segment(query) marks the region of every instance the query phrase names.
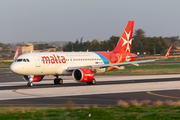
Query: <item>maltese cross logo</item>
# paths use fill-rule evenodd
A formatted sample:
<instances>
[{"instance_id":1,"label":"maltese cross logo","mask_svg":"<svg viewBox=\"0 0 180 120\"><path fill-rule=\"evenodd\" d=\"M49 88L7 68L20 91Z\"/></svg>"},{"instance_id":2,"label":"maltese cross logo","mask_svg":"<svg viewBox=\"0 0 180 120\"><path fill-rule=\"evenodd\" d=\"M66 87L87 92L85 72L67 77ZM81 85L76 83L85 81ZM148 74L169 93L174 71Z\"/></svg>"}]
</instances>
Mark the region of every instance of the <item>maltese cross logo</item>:
<instances>
[{"instance_id":1,"label":"maltese cross logo","mask_svg":"<svg viewBox=\"0 0 180 120\"><path fill-rule=\"evenodd\" d=\"M128 34L125 30L126 38L128 39L124 39L122 36L122 38L124 42L122 46L126 45L127 44L126 51L126 53L128 49L130 51L131 44L132 42L132 38L130 39L131 30Z\"/></svg>"}]
</instances>

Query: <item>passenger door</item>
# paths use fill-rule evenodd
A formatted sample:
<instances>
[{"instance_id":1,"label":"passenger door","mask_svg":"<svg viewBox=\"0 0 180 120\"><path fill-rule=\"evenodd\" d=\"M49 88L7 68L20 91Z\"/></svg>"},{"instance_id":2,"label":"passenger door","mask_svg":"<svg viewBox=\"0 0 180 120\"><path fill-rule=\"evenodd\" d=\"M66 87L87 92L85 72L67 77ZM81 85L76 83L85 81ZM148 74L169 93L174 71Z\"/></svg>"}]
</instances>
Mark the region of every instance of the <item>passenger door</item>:
<instances>
[{"instance_id":1,"label":"passenger door","mask_svg":"<svg viewBox=\"0 0 180 120\"><path fill-rule=\"evenodd\" d=\"M36 63L36 67L40 67L41 65L41 61L40 57L39 57L36 55L34 55L34 56Z\"/></svg>"}]
</instances>

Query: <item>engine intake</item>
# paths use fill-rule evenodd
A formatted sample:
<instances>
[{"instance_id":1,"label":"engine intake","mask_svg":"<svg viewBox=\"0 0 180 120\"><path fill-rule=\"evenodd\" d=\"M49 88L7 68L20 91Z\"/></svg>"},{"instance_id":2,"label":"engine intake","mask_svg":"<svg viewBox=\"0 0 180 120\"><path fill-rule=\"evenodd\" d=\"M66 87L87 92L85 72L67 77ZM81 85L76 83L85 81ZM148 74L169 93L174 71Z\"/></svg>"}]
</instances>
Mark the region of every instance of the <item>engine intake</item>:
<instances>
[{"instance_id":1,"label":"engine intake","mask_svg":"<svg viewBox=\"0 0 180 120\"><path fill-rule=\"evenodd\" d=\"M74 70L72 74L72 76L76 81L83 82L91 82L92 81L94 77L94 73L91 69L85 68L81 68Z\"/></svg>"}]
</instances>

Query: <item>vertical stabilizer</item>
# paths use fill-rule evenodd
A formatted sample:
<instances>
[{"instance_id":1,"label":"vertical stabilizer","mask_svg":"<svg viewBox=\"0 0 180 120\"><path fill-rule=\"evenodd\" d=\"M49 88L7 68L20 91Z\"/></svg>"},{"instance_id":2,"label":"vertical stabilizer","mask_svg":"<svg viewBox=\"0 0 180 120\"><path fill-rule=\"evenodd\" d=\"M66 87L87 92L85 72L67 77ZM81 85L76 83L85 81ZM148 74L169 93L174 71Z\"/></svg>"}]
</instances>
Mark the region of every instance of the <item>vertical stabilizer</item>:
<instances>
[{"instance_id":1,"label":"vertical stabilizer","mask_svg":"<svg viewBox=\"0 0 180 120\"><path fill-rule=\"evenodd\" d=\"M18 57L19 53L19 47L16 51L15 55L14 56L14 60Z\"/></svg>"},{"instance_id":2,"label":"vertical stabilizer","mask_svg":"<svg viewBox=\"0 0 180 120\"><path fill-rule=\"evenodd\" d=\"M134 24L134 21L128 21L128 23L123 33L118 42L116 46L112 52L119 53L130 53L131 50L132 36Z\"/></svg>"},{"instance_id":3,"label":"vertical stabilizer","mask_svg":"<svg viewBox=\"0 0 180 120\"><path fill-rule=\"evenodd\" d=\"M168 58L173 45L171 45L165 56L165 58Z\"/></svg>"}]
</instances>

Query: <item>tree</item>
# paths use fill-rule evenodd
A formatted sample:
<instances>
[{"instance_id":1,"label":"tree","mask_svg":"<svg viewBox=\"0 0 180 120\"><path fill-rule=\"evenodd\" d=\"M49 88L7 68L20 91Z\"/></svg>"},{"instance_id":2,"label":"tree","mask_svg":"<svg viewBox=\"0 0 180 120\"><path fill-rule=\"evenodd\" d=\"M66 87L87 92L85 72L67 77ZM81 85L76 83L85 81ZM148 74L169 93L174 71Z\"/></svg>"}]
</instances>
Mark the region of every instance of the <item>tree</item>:
<instances>
[{"instance_id":1,"label":"tree","mask_svg":"<svg viewBox=\"0 0 180 120\"><path fill-rule=\"evenodd\" d=\"M141 39L145 37L145 33L142 29L138 29L137 31L136 29L134 34L136 34L132 37L137 40L137 39Z\"/></svg>"},{"instance_id":2,"label":"tree","mask_svg":"<svg viewBox=\"0 0 180 120\"><path fill-rule=\"evenodd\" d=\"M137 29L139 30L135 30L135 36L134 34L131 48L131 52L135 53L139 52L141 53L146 52L148 54L154 54L154 49L156 52L156 54L159 54L166 50L168 47L167 43L166 43L162 37L145 37L145 32L141 29ZM72 51L73 48L73 51L86 51L88 49L90 51L108 51L106 50L112 51L115 47L120 38L119 36L112 36L107 40L101 41L101 42L96 39L92 40L93 41L82 42L82 37L79 43L78 38L75 43L71 42L70 42L65 46L63 48L64 51Z\"/></svg>"},{"instance_id":3,"label":"tree","mask_svg":"<svg viewBox=\"0 0 180 120\"><path fill-rule=\"evenodd\" d=\"M2 43L0 43L0 47L4 47L4 44Z\"/></svg>"},{"instance_id":4,"label":"tree","mask_svg":"<svg viewBox=\"0 0 180 120\"><path fill-rule=\"evenodd\" d=\"M63 51L72 51L73 47L73 42L68 42L68 44L63 47Z\"/></svg>"}]
</instances>

